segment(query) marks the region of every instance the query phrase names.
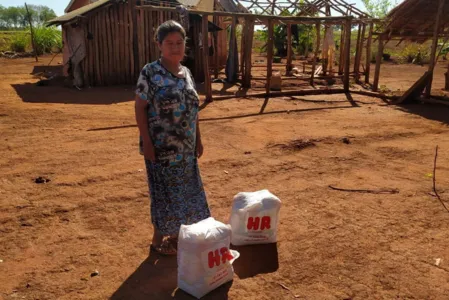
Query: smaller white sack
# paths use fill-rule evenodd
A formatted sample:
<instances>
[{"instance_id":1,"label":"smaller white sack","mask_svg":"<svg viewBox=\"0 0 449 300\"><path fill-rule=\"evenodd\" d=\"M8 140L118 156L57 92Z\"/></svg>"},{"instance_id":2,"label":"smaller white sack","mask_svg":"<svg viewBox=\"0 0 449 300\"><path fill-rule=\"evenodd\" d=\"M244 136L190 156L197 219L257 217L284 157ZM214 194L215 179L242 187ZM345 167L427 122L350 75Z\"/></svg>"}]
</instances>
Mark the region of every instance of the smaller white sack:
<instances>
[{"instance_id":1,"label":"smaller white sack","mask_svg":"<svg viewBox=\"0 0 449 300\"><path fill-rule=\"evenodd\" d=\"M260 244L273 243L277 242L277 232L281 202L279 198L274 195L267 190L263 190L255 192L242 192L237 194L234 198L230 221L232 229L232 236L231 243L234 245L241 245Z\"/></svg>"},{"instance_id":2,"label":"smaller white sack","mask_svg":"<svg viewBox=\"0 0 449 300\"><path fill-rule=\"evenodd\" d=\"M183 290L199 299L211 291L225 283L233 279L234 271L232 264L234 260L238 258L239 253L230 249L231 227L215 220L211 217L191 225L181 225L179 235L177 260L178 264L178 287Z\"/></svg>"}]
</instances>

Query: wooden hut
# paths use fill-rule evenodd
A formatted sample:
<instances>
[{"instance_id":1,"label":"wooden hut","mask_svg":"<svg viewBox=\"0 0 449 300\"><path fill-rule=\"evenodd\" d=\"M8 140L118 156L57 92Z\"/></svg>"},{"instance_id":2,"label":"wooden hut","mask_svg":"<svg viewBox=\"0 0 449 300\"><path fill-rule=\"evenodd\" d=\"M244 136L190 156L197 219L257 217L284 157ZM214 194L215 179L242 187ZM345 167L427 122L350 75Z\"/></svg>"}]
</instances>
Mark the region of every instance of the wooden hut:
<instances>
[{"instance_id":1,"label":"wooden hut","mask_svg":"<svg viewBox=\"0 0 449 300\"><path fill-rule=\"evenodd\" d=\"M443 39L447 40L449 37L449 0L406 0L390 12L385 19L383 29L378 35L379 45L376 64L376 69L373 87L373 90L377 90L379 81L382 56L385 43L390 40L395 39L402 41L407 40L420 43L424 43L425 41L432 40L432 44L430 60L427 72L404 95L399 102L405 102L411 96L420 95L423 90L426 90L425 95L428 99L431 91L434 68L438 57L437 53L438 49L438 40ZM449 90L449 66L446 75L446 86Z\"/></svg>"},{"instance_id":2,"label":"wooden hut","mask_svg":"<svg viewBox=\"0 0 449 300\"><path fill-rule=\"evenodd\" d=\"M143 65L158 58L159 51L153 38L156 27L167 20L174 20L181 21L179 11L137 10L136 0L72 0L67 8L67 14L49 21L48 25L62 25L62 31L64 44L63 51L64 70L66 75L71 74L74 78L74 84L78 86L87 85L93 86L100 85L130 84L134 83L139 72ZM202 15L188 13L189 24L188 33L191 58L195 63L189 65L196 81L202 82L204 78L202 33ZM225 65L227 54L226 40L225 21L223 17L214 17L209 20L208 33L211 37L205 47L213 47L210 52L209 65L217 64L216 68L220 68ZM199 7L209 12L216 10L226 11L219 1L228 2L233 0L176 0L161 1L143 0L138 4L154 3L161 7L174 7L182 5L190 9L195 9Z\"/></svg>"}]
</instances>

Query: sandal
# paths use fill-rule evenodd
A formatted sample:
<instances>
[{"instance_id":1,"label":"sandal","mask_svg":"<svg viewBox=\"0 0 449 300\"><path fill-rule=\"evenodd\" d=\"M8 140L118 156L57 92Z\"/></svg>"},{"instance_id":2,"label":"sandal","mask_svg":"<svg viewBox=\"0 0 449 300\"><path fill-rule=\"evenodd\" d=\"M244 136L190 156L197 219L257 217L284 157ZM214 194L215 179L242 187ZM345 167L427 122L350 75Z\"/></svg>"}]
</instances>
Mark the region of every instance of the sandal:
<instances>
[{"instance_id":1,"label":"sandal","mask_svg":"<svg viewBox=\"0 0 449 300\"><path fill-rule=\"evenodd\" d=\"M158 246L151 244L151 246L150 247L152 251L154 251L162 255L166 256L170 256L177 255L177 250L170 239L165 239L160 243L162 244L156 245Z\"/></svg>"},{"instance_id":2,"label":"sandal","mask_svg":"<svg viewBox=\"0 0 449 300\"><path fill-rule=\"evenodd\" d=\"M178 247L178 237L168 237L168 242L173 246L176 251Z\"/></svg>"}]
</instances>

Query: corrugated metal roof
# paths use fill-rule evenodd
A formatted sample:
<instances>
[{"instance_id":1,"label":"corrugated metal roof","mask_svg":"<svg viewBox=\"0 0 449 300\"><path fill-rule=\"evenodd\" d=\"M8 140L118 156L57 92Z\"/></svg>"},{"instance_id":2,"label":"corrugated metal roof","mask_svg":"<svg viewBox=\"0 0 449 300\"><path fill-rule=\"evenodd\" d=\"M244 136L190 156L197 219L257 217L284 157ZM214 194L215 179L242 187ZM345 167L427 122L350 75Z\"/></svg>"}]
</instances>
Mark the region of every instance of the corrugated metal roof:
<instances>
[{"instance_id":1,"label":"corrugated metal roof","mask_svg":"<svg viewBox=\"0 0 449 300\"><path fill-rule=\"evenodd\" d=\"M99 0L99 1L92 3L75 10L68 13L62 16L52 19L47 22L47 26L58 24L62 24L72 20L79 16L81 16L104 5L112 1L113 0Z\"/></svg>"}]
</instances>

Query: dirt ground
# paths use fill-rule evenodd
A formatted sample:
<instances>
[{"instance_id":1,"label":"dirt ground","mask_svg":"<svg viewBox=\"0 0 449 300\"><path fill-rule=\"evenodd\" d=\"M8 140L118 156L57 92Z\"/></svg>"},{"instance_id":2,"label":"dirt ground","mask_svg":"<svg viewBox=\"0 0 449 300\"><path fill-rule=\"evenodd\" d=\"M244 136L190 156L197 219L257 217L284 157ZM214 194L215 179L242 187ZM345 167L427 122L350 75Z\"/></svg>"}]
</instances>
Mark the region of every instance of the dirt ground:
<instances>
[{"instance_id":1,"label":"dirt ground","mask_svg":"<svg viewBox=\"0 0 449 300\"><path fill-rule=\"evenodd\" d=\"M228 221L233 197L238 192L268 189L283 200L278 244L238 248L242 255L234 264L236 273L234 281L209 294L208 299L449 299L449 214L432 194L432 180L435 146L440 146L436 182L440 194L449 206L449 110L447 106L426 105L390 106L378 99L355 95L325 96L275 98L264 104L264 99L234 99L201 105L201 127L205 150L200 166L213 217L224 222ZM138 131L135 125L132 87L93 88L80 91L58 86L36 87L35 66L49 63L49 56L37 64L32 59L0 60L0 299L193 299L176 288L176 259L148 254L151 235L148 194L143 159L138 153ZM384 66L381 84L388 84L391 89L401 88L407 80L411 83L421 74L422 66ZM398 189L397 194L377 194L336 191L328 185L348 189ZM41 176L51 180L43 185L34 182ZM442 88L437 78L436 90Z\"/></svg>"}]
</instances>

